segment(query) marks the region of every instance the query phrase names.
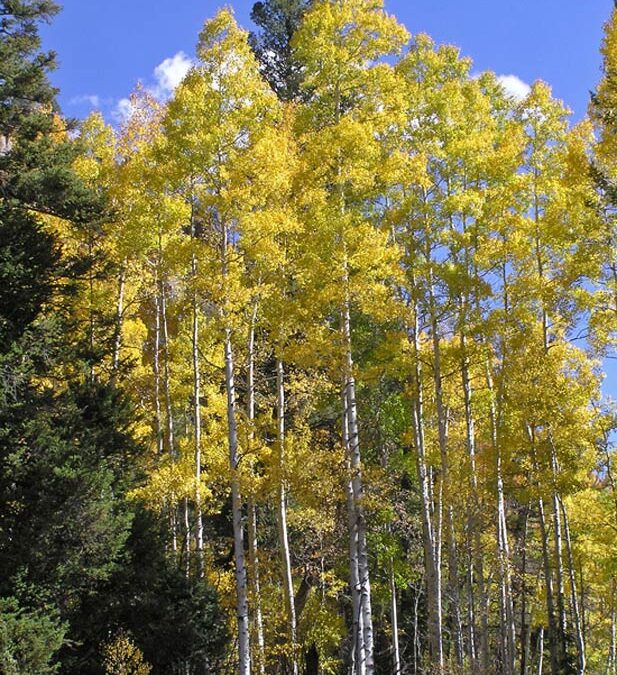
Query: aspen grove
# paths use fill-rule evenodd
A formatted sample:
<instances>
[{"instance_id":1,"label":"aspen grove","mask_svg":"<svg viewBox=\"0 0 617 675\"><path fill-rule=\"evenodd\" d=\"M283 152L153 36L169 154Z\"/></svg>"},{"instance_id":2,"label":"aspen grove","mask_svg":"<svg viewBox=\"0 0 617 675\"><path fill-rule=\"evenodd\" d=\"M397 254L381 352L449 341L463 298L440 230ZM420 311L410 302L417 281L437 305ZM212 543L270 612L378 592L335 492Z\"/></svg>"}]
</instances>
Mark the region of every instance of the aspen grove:
<instances>
[{"instance_id":1,"label":"aspen grove","mask_svg":"<svg viewBox=\"0 0 617 675\"><path fill-rule=\"evenodd\" d=\"M583 121L573 124L568 109L539 81L522 100L509 95L493 72L477 73L456 48L407 31L379 0L264 0L253 7L254 33L240 29L229 7L203 23L192 68L167 101L138 85L125 120L114 127L95 112L73 129L58 111L47 77L54 58L40 51L36 24L58 11L50 0L0 0L0 672L7 673L242 675L526 675L617 674L617 479L614 467L617 407L601 390L606 360L617 356L617 9L605 25L602 78Z\"/></svg>"}]
</instances>

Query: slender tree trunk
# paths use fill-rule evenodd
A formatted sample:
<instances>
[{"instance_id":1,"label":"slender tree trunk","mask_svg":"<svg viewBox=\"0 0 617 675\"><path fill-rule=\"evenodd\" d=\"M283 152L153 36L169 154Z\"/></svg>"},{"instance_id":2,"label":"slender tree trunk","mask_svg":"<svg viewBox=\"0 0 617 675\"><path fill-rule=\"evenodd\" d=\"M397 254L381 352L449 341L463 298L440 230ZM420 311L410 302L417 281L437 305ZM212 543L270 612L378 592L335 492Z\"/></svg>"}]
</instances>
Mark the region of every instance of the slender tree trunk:
<instances>
[{"instance_id":1,"label":"slender tree trunk","mask_svg":"<svg viewBox=\"0 0 617 675\"><path fill-rule=\"evenodd\" d=\"M616 675L617 671L617 628L616 630L617 622L617 614L613 600L612 604L610 636L610 675Z\"/></svg>"},{"instance_id":2,"label":"slender tree trunk","mask_svg":"<svg viewBox=\"0 0 617 675\"><path fill-rule=\"evenodd\" d=\"M495 478L497 498L497 551L499 566L500 604L500 628L502 651L506 665L507 672L513 672L516 649L516 642L515 621L512 594L510 551L507 526L505 494L502 470L502 460L501 445L499 435L499 420L495 400L495 395L490 364L487 357L485 364L486 381L490 396L490 417L491 441L495 458ZM484 659L488 660L487 652ZM489 667L486 660L485 665Z\"/></svg>"},{"instance_id":3,"label":"slender tree trunk","mask_svg":"<svg viewBox=\"0 0 617 675\"><path fill-rule=\"evenodd\" d=\"M361 602L360 606L367 675L373 675L375 670L371 591L366 533L366 522L364 510L360 445L359 440L355 379L353 371L354 367L351 334L351 300L349 284L349 273L346 248L344 219L346 204L341 182L335 188L341 220L341 238L345 256L343 267L343 282L345 293L341 319L342 319L344 358L343 368L344 376L344 393L346 400L347 419L352 478L353 505L357 527L357 554ZM340 122L343 110L339 80L335 83L334 102L334 111L335 125ZM337 159L336 174L341 177L341 163L339 155ZM349 535L353 539L353 531Z\"/></svg>"},{"instance_id":4,"label":"slender tree trunk","mask_svg":"<svg viewBox=\"0 0 617 675\"><path fill-rule=\"evenodd\" d=\"M566 663L566 640L567 628L564 574L563 558L562 527L557 480L558 470L556 452L550 431L549 432L549 441L551 449L551 464L553 488L552 495L555 558L558 634L558 650L559 666L563 669Z\"/></svg>"},{"instance_id":5,"label":"slender tree trunk","mask_svg":"<svg viewBox=\"0 0 617 675\"><path fill-rule=\"evenodd\" d=\"M431 480L426 456L424 426L424 400L420 351L418 307L414 304L414 324L412 328L413 362L413 375L415 394L413 409L413 425L417 464L421 490L424 555L426 572L426 589L428 610L429 640L432 661L440 673L444 668L442 623L441 572L439 558L436 542Z\"/></svg>"},{"instance_id":6,"label":"slender tree trunk","mask_svg":"<svg viewBox=\"0 0 617 675\"><path fill-rule=\"evenodd\" d=\"M571 605L574 623L575 633L577 648L579 673L582 675L585 673L586 663L585 645L580 615L574 564L569 522L566 506L561 497L558 497L559 503L562 512L565 536L571 597Z\"/></svg>"},{"instance_id":7,"label":"slender tree trunk","mask_svg":"<svg viewBox=\"0 0 617 675\"><path fill-rule=\"evenodd\" d=\"M488 667L488 619L484 569L482 549L480 524L478 518L481 512L476 461L475 427L472 403L472 388L469 370L469 361L465 331L461 328L460 341L462 355L461 370L464 400L466 427L466 442L470 465L470 471L472 502L472 512L468 522L473 538L472 546L473 550L472 556L481 604L481 631L480 640L481 662L483 670ZM473 666L475 660L470 644L470 655ZM506 670L505 675L512 675ZM473 624L470 630L474 630Z\"/></svg>"},{"instance_id":8,"label":"slender tree trunk","mask_svg":"<svg viewBox=\"0 0 617 675\"><path fill-rule=\"evenodd\" d=\"M413 650L414 660L414 675L417 675L420 664L422 649L421 637L419 627L419 606L421 590L425 585L423 582L418 589L415 589L413 622L414 630Z\"/></svg>"},{"instance_id":9,"label":"slender tree trunk","mask_svg":"<svg viewBox=\"0 0 617 675\"><path fill-rule=\"evenodd\" d=\"M456 544L454 536L453 508L451 502L449 482L447 442L447 417L443 397L443 384L441 368L441 351L436 302L434 294L432 271L429 271L429 316L431 328L433 357L433 375L438 427L438 439L440 451L441 466L440 473L440 489L441 501L439 512L443 512L443 501L445 497L447 518L446 527L446 541L448 556L448 590L451 628L455 647L457 667L462 668L463 659L462 623L461 619ZM442 530L442 519L438 518L438 531ZM427 259L430 265L430 251L426 251ZM441 547L441 535L437 546Z\"/></svg>"},{"instance_id":10,"label":"slender tree trunk","mask_svg":"<svg viewBox=\"0 0 617 675\"><path fill-rule=\"evenodd\" d=\"M617 584L615 578L613 578L611 592L611 620L609 658L608 662L610 665L610 675L617 675L617 611L615 605L616 586ZM607 432L604 430L604 446L603 446L606 462L606 475L611 491L614 503L614 514L615 522L617 525L617 491L615 479L613 472L612 459L612 455L610 451L610 440ZM583 625L583 630L585 633L585 606L582 599ZM581 582L581 593L583 593L583 575L581 570L580 574ZM617 295L617 282L614 287Z\"/></svg>"},{"instance_id":11,"label":"slender tree trunk","mask_svg":"<svg viewBox=\"0 0 617 675\"><path fill-rule=\"evenodd\" d=\"M468 652L470 668L472 675L482 675L477 658L476 637L477 632L476 623L476 604L474 590L474 570L472 546L469 540L473 533L469 531L468 536L468 544L469 554L467 571L466 575L467 595L467 621L468 643Z\"/></svg>"},{"instance_id":12,"label":"slender tree trunk","mask_svg":"<svg viewBox=\"0 0 617 675\"><path fill-rule=\"evenodd\" d=\"M552 498L554 537L555 559L556 585L557 607L558 632L557 636L559 665L563 670L566 662L566 629L565 591L562 546L562 530L561 517L559 507L559 498L556 490L554 487Z\"/></svg>"},{"instance_id":13,"label":"slender tree trunk","mask_svg":"<svg viewBox=\"0 0 617 675\"><path fill-rule=\"evenodd\" d=\"M537 675L542 675L543 671L544 649L544 628L542 625L539 630L538 643L538 664Z\"/></svg>"},{"instance_id":14,"label":"slender tree trunk","mask_svg":"<svg viewBox=\"0 0 617 675\"><path fill-rule=\"evenodd\" d=\"M89 296L89 354L88 358L89 362L89 375L90 383L94 384L95 379L94 362L94 349L95 339L94 335L95 329L94 300L94 275L93 271L94 257L94 244L92 234L90 231L88 234L88 274Z\"/></svg>"},{"instance_id":15,"label":"slender tree trunk","mask_svg":"<svg viewBox=\"0 0 617 675\"><path fill-rule=\"evenodd\" d=\"M353 506L353 487L350 479L347 484L348 502L348 511L350 519L351 534L350 539L350 579L352 598L352 660L352 674L357 675L366 675L366 659L364 635L361 606L362 602L360 578L358 567L358 542L355 510ZM352 468L349 466L350 474Z\"/></svg>"},{"instance_id":16,"label":"slender tree trunk","mask_svg":"<svg viewBox=\"0 0 617 675\"><path fill-rule=\"evenodd\" d=\"M195 496L196 546L198 574L199 578L203 578L204 572L203 527L203 521L201 501L201 397L199 353L199 309L196 289L193 289L192 306L192 349L194 416L195 481ZM197 260L194 252L191 263L193 284L197 281ZM194 220L191 216L192 237L195 238Z\"/></svg>"},{"instance_id":17,"label":"slender tree trunk","mask_svg":"<svg viewBox=\"0 0 617 675\"><path fill-rule=\"evenodd\" d=\"M177 563L178 543L178 513L177 504L173 498L172 503L169 507L169 521L172 537L172 549L174 557Z\"/></svg>"},{"instance_id":18,"label":"slender tree trunk","mask_svg":"<svg viewBox=\"0 0 617 675\"><path fill-rule=\"evenodd\" d=\"M503 482L501 468L501 452L497 457L498 463L497 473L499 485L498 490L499 494L498 499L498 549L500 556L499 562L500 568L500 620L503 668L505 675L512 675L514 671L516 654L516 643L513 602L512 597L509 557L509 547L507 539L507 528L505 516L505 502L503 498Z\"/></svg>"},{"instance_id":19,"label":"slender tree trunk","mask_svg":"<svg viewBox=\"0 0 617 675\"><path fill-rule=\"evenodd\" d=\"M161 312L162 343L163 351L163 373L164 393L166 412L166 430L168 449L172 460L176 459L174 424L172 404L171 385L171 362L169 346L169 339L167 309L167 300L164 280L159 279L160 288L159 292Z\"/></svg>"},{"instance_id":20,"label":"slender tree trunk","mask_svg":"<svg viewBox=\"0 0 617 675\"><path fill-rule=\"evenodd\" d=\"M346 256L345 227L342 220L345 214L345 198L341 182L335 187L341 219L341 241L345 254L345 260L343 264L343 282L346 294L341 313L344 355L343 372L343 409L344 417L343 428L344 444L349 458L350 472L349 497L350 555L352 587L357 589L358 597L358 628L355 636L358 641L358 649L354 651L356 659L353 665L354 670L358 673L374 674L372 614L369 576L362 494L361 460L359 444L351 336L351 304L349 286L349 274ZM337 79L334 94L335 124L340 123L342 110L340 83ZM340 155L337 159L336 174L341 177Z\"/></svg>"},{"instance_id":21,"label":"slender tree trunk","mask_svg":"<svg viewBox=\"0 0 617 675\"><path fill-rule=\"evenodd\" d=\"M175 447L174 421L173 416L171 388L171 369L167 312L167 302L165 284L159 274L159 289L161 326L162 332L163 370L163 383L166 414L166 434L169 456L173 464L177 459ZM175 554L177 552L178 520L177 505L174 497L170 511L172 535L172 547ZM159 238L159 254L160 252L160 236Z\"/></svg>"},{"instance_id":22,"label":"slender tree trunk","mask_svg":"<svg viewBox=\"0 0 617 675\"><path fill-rule=\"evenodd\" d=\"M527 544L529 511L529 505L526 505L524 515L521 558L521 614L520 649L520 671L521 675L527 675L527 668L529 657L529 639L530 627L528 619L527 596L527 585L526 581L527 569Z\"/></svg>"},{"instance_id":23,"label":"slender tree trunk","mask_svg":"<svg viewBox=\"0 0 617 675\"><path fill-rule=\"evenodd\" d=\"M287 524L287 505L285 467L286 463L285 454L285 405L284 368L281 358L276 360L277 386L277 433L279 457L279 477L277 509L278 514L279 537L283 577L283 587L288 625L288 632L292 651L291 664L293 675L298 675L296 615L294 601L294 594Z\"/></svg>"},{"instance_id":24,"label":"slender tree trunk","mask_svg":"<svg viewBox=\"0 0 617 675\"><path fill-rule=\"evenodd\" d=\"M557 658L557 665L560 671L566 666L566 621L564 575L563 570L561 521L559 509L556 479L557 475L557 466L556 453L549 430L549 438L551 449L551 464L553 483L552 505L553 509L556 587L553 591L556 595L557 605L557 633L551 637L556 644ZM534 168L534 188L535 250L538 282L543 285L545 276L541 237L541 230L540 205L537 187L538 170ZM549 352L548 313L543 301L540 317L542 328L543 349L545 354Z\"/></svg>"},{"instance_id":25,"label":"slender tree trunk","mask_svg":"<svg viewBox=\"0 0 617 675\"><path fill-rule=\"evenodd\" d=\"M393 561L391 558L390 563L390 584L391 606L391 621L392 639L393 675L401 675L401 664L399 643L398 628L397 592Z\"/></svg>"},{"instance_id":26,"label":"slender tree trunk","mask_svg":"<svg viewBox=\"0 0 617 675\"><path fill-rule=\"evenodd\" d=\"M155 283L157 290L155 297L155 334L153 360L153 365L155 386L154 389L156 426L157 448L158 453L161 457L164 452L164 437L162 421L161 402L161 375L160 360L161 348L162 298L160 292L160 285L158 277L158 273L155 274ZM176 508L175 499L172 494L171 501L168 506L169 510L170 525L172 536L172 549L175 558L177 551L177 541Z\"/></svg>"},{"instance_id":27,"label":"slender tree trunk","mask_svg":"<svg viewBox=\"0 0 617 675\"><path fill-rule=\"evenodd\" d=\"M584 579L583 572L583 567L582 562L579 562L580 603L581 623L581 627L583 638L583 643L587 645L587 625L586 612L585 589Z\"/></svg>"},{"instance_id":28,"label":"slender tree trunk","mask_svg":"<svg viewBox=\"0 0 617 675\"><path fill-rule=\"evenodd\" d=\"M456 655L456 664L459 671L463 669L464 655L464 650L463 627L460 608L460 594L458 572L458 557L456 549L456 544L454 526L454 516L452 504L448 504L447 507L448 518L447 522L448 532L447 538L448 554L448 588L450 597L452 632Z\"/></svg>"},{"instance_id":29,"label":"slender tree trunk","mask_svg":"<svg viewBox=\"0 0 617 675\"><path fill-rule=\"evenodd\" d=\"M184 551L185 575L188 580L190 578L191 568L191 534L190 515L188 498L185 497L183 501L184 526L185 530L184 545Z\"/></svg>"},{"instance_id":30,"label":"slender tree trunk","mask_svg":"<svg viewBox=\"0 0 617 675\"><path fill-rule=\"evenodd\" d=\"M361 597L361 613L366 656L366 669L367 675L374 675L374 649L371 598L371 592L366 534L366 520L364 511L361 460L358 427L355 380L353 372L353 363L351 339L351 324L349 298L346 298L344 310L343 323L346 364L346 380L345 384L349 430L349 443L351 460L354 507L357 523L358 549L358 567Z\"/></svg>"},{"instance_id":31,"label":"slender tree trunk","mask_svg":"<svg viewBox=\"0 0 617 675\"><path fill-rule=\"evenodd\" d=\"M550 559L548 535L545 516L543 498L538 499L540 529L541 533L543 562L546 594L547 610L549 629L549 647L551 658L551 669L552 675L559 675L560 671L558 631L558 625L555 614L553 583Z\"/></svg>"},{"instance_id":32,"label":"slender tree trunk","mask_svg":"<svg viewBox=\"0 0 617 675\"><path fill-rule=\"evenodd\" d=\"M124 314L124 297L126 274L126 262L124 262L120 271L118 279L118 287L114 333L114 340L112 366L113 373L116 373L119 367L120 355L122 343L122 329Z\"/></svg>"},{"instance_id":33,"label":"slender tree trunk","mask_svg":"<svg viewBox=\"0 0 617 675\"><path fill-rule=\"evenodd\" d=\"M230 465L232 472L232 509L234 541L235 575L236 579L238 640L239 650L239 675L251 675L248 599L247 576L244 548L244 531L242 513L242 503L238 473L239 458L238 439L236 417L236 398L234 378L234 358L231 340L231 331L228 327L225 332L225 368L227 399L228 438L229 443Z\"/></svg>"},{"instance_id":34,"label":"slender tree trunk","mask_svg":"<svg viewBox=\"0 0 617 675\"><path fill-rule=\"evenodd\" d=\"M257 670L260 675L265 675L265 645L263 623L263 617L261 605L261 593L260 570L259 552L257 530L257 511L256 506L252 498L248 501L248 540L249 548L248 550L250 566L252 570L252 595L254 599L254 614L255 628L257 643Z\"/></svg>"},{"instance_id":35,"label":"slender tree trunk","mask_svg":"<svg viewBox=\"0 0 617 675\"><path fill-rule=\"evenodd\" d=\"M342 434L346 457L349 478L346 483L349 533L350 586L352 601L352 632L351 669L352 675L366 675L366 660L364 634L361 612L362 597L358 561L358 525L354 499L350 443L349 436L348 401L343 387L342 400L343 413L342 420Z\"/></svg>"},{"instance_id":36,"label":"slender tree trunk","mask_svg":"<svg viewBox=\"0 0 617 675\"><path fill-rule=\"evenodd\" d=\"M260 566L258 544L257 521L257 509L253 497L250 497L248 503L248 526L249 560L252 573L251 577L252 583L252 594L254 605L254 618L257 643L257 668L259 675L265 675L265 646L262 607L261 600ZM255 363L255 327L257 311L257 305L255 304L251 320L248 343L247 398L247 414L249 425L248 439L249 443L248 451L251 452L254 436L255 404L255 383L254 379Z\"/></svg>"},{"instance_id":37,"label":"slender tree trunk","mask_svg":"<svg viewBox=\"0 0 617 675\"><path fill-rule=\"evenodd\" d=\"M171 397L171 359L169 351L169 332L167 318L167 292L165 286L165 281L162 276L160 270L163 260L163 248L162 233L159 227L158 238L158 267L157 276L159 287L159 297L161 301L161 325L163 341L163 381L165 392L165 407L167 427L167 443L170 456L173 461L176 457L176 451L174 443L174 421Z\"/></svg>"},{"instance_id":38,"label":"slender tree trunk","mask_svg":"<svg viewBox=\"0 0 617 675\"><path fill-rule=\"evenodd\" d=\"M227 325L225 329L224 347L225 363L225 376L227 399L228 438L230 467L232 474L231 484L236 590L236 609L238 636L238 665L239 675L251 675L250 633L249 628L248 585L244 546L244 532L240 483L238 472L240 460L236 414L235 367L231 328ZM224 223L222 232L221 251L222 274L225 281L228 274L228 251L229 237L227 227ZM222 317L227 322L226 308L223 308Z\"/></svg>"},{"instance_id":39,"label":"slender tree trunk","mask_svg":"<svg viewBox=\"0 0 617 675\"><path fill-rule=\"evenodd\" d=\"M158 454L162 456L164 449L164 444L160 396L161 383L160 370L160 348L161 340L160 317L161 313L160 308L160 297L157 292L155 296L155 329L153 357L154 382L155 414L157 449Z\"/></svg>"}]
</instances>

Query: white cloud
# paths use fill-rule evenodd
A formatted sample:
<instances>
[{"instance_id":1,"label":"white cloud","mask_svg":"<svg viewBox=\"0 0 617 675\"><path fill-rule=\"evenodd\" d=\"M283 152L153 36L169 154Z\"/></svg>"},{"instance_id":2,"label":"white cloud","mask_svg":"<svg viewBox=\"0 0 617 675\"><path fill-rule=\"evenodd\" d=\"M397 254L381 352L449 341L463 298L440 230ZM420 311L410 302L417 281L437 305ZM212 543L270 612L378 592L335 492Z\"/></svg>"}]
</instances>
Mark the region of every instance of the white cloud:
<instances>
[{"instance_id":1,"label":"white cloud","mask_svg":"<svg viewBox=\"0 0 617 675\"><path fill-rule=\"evenodd\" d=\"M193 61L181 50L174 55L165 59L158 65L153 70L154 83L146 87L149 93L158 99L164 102L169 97L184 78L193 65ZM117 101L111 112L111 116L114 121L119 124L125 123L131 116L133 111L131 102L129 98L125 97Z\"/></svg>"},{"instance_id":2,"label":"white cloud","mask_svg":"<svg viewBox=\"0 0 617 675\"><path fill-rule=\"evenodd\" d=\"M179 51L174 56L167 58L158 65L153 71L156 83L152 89L153 94L159 98L165 98L171 94L174 90L182 81L194 63L183 51Z\"/></svg>"},{"instance_id":3,"label":"white cloud","mask_svg":"<svg viewBox=\"0 0 617 675\"><path fill-rule=\"evenodd\" d=\"M101 104L101 100L99 96L95 94L86 94L73 97L70 101L70 104L87 104L93 108L99 108Z\"/></svg>"},{"instance_id":4,"label":"white cloud","mask_svg":"<svg viewBox=\"0 0 617 675\"><path fill-rule=\"evenodd\" d=\"M123 98L118 101L111 114L115 121L119 123L123 123L127 121L131 116L133 110L131 102L129 98Z\"/></svg>"},{"instance_id":5,"label":"white cloud","mask_svg":"<svg viewBox=\"0 0 617 675\"><path fill-rule=\"evenodd\" d=\"M518 101L524 99L529 93L531 89L530 85L525 82L515 75L509 74L511 75L499 75L497 79L504 89L506 94Z\"/></svg>"}]
</instances>

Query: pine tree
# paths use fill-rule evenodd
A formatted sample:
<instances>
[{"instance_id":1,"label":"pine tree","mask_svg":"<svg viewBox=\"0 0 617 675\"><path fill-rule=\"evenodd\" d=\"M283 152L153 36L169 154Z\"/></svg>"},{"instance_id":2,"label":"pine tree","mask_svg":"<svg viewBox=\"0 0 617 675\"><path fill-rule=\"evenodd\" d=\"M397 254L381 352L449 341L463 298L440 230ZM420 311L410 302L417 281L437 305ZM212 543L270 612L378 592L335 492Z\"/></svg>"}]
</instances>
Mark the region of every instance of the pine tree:
<instances>
[{"instance_id":1,"label":"pine tree","mask_svg":"<svg viewBox=\"0 0 617 675\"><path fill-rule=\"evenodd\" d=\"M250 34L249 43L259 61L262 74L280 99L284 101L289 101L299 98L302 75L300 64L293 54L291 45L292 39L301 22L303 16L312 3L312 0L266 0L254 3L251 13L251 20L259 27L259 32Z\"/></svg>"}]
</instances>

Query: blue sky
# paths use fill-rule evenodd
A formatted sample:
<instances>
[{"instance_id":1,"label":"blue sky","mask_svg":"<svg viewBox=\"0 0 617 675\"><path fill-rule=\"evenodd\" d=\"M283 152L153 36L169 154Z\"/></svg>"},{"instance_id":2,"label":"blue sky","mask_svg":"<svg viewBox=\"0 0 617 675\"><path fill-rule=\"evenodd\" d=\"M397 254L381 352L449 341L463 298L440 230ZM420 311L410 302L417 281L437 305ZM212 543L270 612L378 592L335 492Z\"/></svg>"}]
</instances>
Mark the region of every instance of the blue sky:
<instances>
[{"instance_id":1,"label":"blue sky","mask_svg":"<svg viewBox=\"0 0 617 675\"><path fill-rule=\"evenodd\" d=\"M460 46L462 54L473 58L476 71L490 69L501 75L514 75L526 84L541 78L552 85L556 96L563 99L579 119L585 114L590 90L598 81L600 64L599 47L602 36L602 27L612 8L612 0L386 0L386 6L412 33L427 32L438 42L447 42ZM226 3L208 0L65 0L63 12L43 31L44 45L58 52L60 66L52 80L61 89L60 102L65 114L77 117L85 116L96 103L110 119L120 100L128 96L138 80L165 89L182 72L183 58L172 58L180 52L192 57L198 32L204 20ZM250 27L249 15L252 1L239 0L232 4L241 25ZM153 72L159 64L158 79Z\"/></svg>"}]
</instances>

